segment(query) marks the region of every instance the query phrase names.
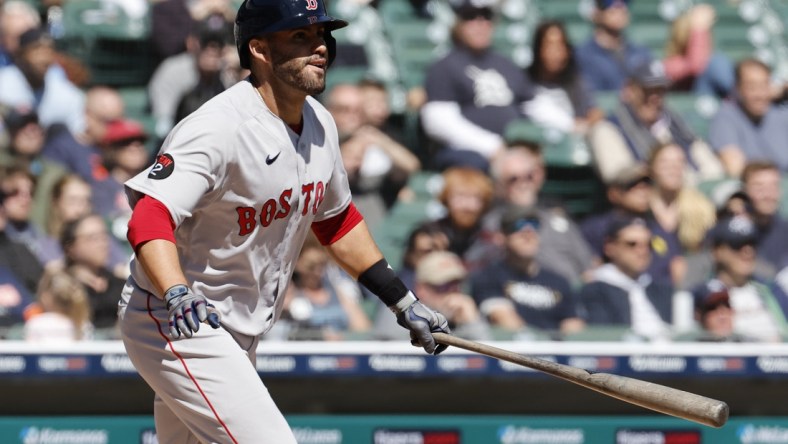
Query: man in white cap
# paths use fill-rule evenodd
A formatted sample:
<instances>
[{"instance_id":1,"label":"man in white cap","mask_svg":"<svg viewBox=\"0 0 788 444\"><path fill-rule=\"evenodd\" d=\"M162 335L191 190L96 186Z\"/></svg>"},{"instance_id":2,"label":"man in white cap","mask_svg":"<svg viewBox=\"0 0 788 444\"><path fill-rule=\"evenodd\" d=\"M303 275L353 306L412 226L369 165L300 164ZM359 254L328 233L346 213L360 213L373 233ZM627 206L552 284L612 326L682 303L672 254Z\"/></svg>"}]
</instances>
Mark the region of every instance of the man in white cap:
<instances>
[{"instance_id":1,"label":"man in white cap","mask_svg":"<svg viewBox=\"0 0 788 444\"><path fill-rule=\"evenodd\" d=\"M479 311L474 299L462 291L468 273L459 256L449 251L433 251L419 261L415 271L415 285L414 290L418 292L420 300L429 307L440 311L446 317L454 335L476 340L490 338L489 325ZM388 309L381 304L375 320L376 325L373 331L382 339L401 339L407 333L393 321Z\"/></svg>"}]
</instances>

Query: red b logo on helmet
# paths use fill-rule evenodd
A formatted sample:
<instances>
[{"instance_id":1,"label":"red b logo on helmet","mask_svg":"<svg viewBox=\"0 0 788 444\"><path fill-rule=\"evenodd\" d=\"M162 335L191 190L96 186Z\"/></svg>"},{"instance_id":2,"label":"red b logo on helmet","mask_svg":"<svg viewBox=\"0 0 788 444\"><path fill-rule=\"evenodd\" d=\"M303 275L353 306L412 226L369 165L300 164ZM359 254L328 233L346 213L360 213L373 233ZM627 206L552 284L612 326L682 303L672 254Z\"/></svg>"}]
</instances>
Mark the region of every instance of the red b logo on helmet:
<instances>
[{"instance_id":1,"label":"red b logo on helmet","mask_svg":"<svg viewBox=\"0 0 788 444\"><path fill-rule=\"evenodd\" d=\"M306 0L306 9L309 10L316 10L318 7L318 1L316 0Z\"/></svg>"}]
</instances>

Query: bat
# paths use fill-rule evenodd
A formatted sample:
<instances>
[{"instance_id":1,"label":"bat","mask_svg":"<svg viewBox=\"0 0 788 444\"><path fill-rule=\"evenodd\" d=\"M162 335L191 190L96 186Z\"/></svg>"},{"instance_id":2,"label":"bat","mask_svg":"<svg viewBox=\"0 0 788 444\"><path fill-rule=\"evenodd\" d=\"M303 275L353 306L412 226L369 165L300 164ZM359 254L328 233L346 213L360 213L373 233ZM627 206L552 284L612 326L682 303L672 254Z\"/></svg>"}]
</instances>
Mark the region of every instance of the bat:
<instances>
[{"instance_id":1,"label":"bat","mask_svg":"<svg viewBox=\"0 0 788 444\"><path fill-rule=\"evenodd\" d=\"M637 379L606 373L594 373L580 368L526 356L492 346L464 339L444 333L432 333L437 343L453 346L537 370L623 401L662 413L713 427L722 427L729 417L729 407L725 402L665 386Z\"/></svg>"}]
</instances>

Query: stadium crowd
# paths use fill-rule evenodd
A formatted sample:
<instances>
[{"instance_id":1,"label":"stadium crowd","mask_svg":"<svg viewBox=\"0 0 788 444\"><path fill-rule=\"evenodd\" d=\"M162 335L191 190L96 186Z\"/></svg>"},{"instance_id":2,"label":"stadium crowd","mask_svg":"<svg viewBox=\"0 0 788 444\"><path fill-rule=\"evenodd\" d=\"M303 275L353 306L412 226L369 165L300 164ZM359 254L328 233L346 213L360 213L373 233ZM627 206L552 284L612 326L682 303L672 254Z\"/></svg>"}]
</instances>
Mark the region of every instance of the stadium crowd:
<instances>
[{"instance_id":1,"label":"stadium crowd","mask_svg":"<svg viewBox=\"0 0 788 444\"><path fill-rule=\"evenodd\" d=\"M680 341L781 341L788 338L788 220L781 205L788 162L788 80L773 75L773 66L753 56L734 60L714 44L715 7L689 1L666 27L669 37L660 56L629 39L632 0L595 0L589 3L590 32L585 40L573 41L564 22L546 16L532 28L530 64L522 66L493 46L502 3L494 0L405 0L414 17L438 20L441 5L451 11L449 45L423 72L424 81L408 90L406 110L394 110L391 83L370 74L353 81L338 79L319 97L336 120L341 151L356 204L376 233L393 229L395 208L414 202L413 177L428 177L434 208L415 219L401 248L400 278L428 305L446 314L455 333L470 339ZM199 106L248 74L239 65L231 29L237 3L227 0L94 0L104 10L150 20L149 71L142 84L123 85L99 77L92 61L81 58L69 43L64 11L81 0L0 0L0 324L4 338L40 341L115 339L116 303L129 269L126 224L131 213L122 183L148 167L171 127ZM299 256L282 318L265 340L405 339L406 333L367 290L345 275L313 238ZM585 146L599 191L589 211L575 211L549 190L553 133ZM674 93L712 98L720 105L702 133L668 104ZM145 116L128 116L123 86L145 87ZM334 70L370 62L343 39ZM375 12L383 1L334 0L336 11L345 3ZM603 108L596 97L612 93L617 101ZM110 14L83 17L107 21Z\"/></svg>"}]
</instances>

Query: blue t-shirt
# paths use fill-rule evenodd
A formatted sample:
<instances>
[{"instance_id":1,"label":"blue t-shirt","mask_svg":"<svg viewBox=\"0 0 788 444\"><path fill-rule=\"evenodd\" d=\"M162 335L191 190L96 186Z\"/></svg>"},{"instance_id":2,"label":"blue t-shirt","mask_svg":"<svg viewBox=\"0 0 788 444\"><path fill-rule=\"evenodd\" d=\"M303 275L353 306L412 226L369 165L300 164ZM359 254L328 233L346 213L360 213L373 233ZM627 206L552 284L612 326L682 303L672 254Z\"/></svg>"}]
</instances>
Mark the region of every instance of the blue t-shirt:
<instances>
[{"instance_id":1,"label":"blue t-shirt","mask_svg":"<svg viewBox=\"0 0 788 444\"><path fill-rule=\"evenodd\" d=\"M577 316L577 310L575 296L568 281L555 273L542 268L533 276L512 268L504 260L493 264L470 277L471 292L482 312L485 312L484 306L487 301L493 302L497 299L505 299L513 303L519 316L525 321L526 325L546 330L558 330L562 320Z\"/></svg>"},{"instance_id":2,"label":"blue t-shirt","mask_svg":"<svg viewBox=\"0 0 788 444\"><path fill-rule=\"evenodd\" d=\"M84 145L78 141L64 125L56 124L49 128L46 142L42 150L42 156L65 167L70 171L75 173L90 183L94 183L94 178L95 170L102 168L101 163L101 155L97 148Z\"/></svg>"},{"instance_id":3,"label":"blue t-shirt","mask_svg":"<svg viewBox=\"0 0 788 444\"><path fill-rule=\"evenodd\" d=\"M709 142L713 149L718 152L727 145L735 145L739 147L749 161L770 161L774 163L783 171L788 171L788 150L784 144L788 138L788 106L772 106L758 123L753 122L744 112L736 102L729 101L722 104L718 112L711 121L709 131Z\"/></svg>"},{"instance_id":4,"label":"blue t-shirt","mask_svg":"<svg viewBox=\"0 0 788 444\"><path fill-rule=\"evenodd\" d=\"M769 224L757 226L758 230L758 238L756 248L757 256L766 262L774 266L775 270L779 270L788 265L788 221L777 215L772 218Z\"/></svg>"},{"instance_id":5,"label":"blue t-shirt","mask_svg":"<svg viewBox=\"0 0 788 444\"><path fill-rule=\"evenodd\" d=\"M633 71L635 67L650 63L653 59L651 52L647 47L634 44L630 42L625 42L623 51L615 52L602 47L591 37L576 50L576 58L582 74L591 88L595 91L619 91L624 84L628 73Z\"/></svg>"}]
</instances>

